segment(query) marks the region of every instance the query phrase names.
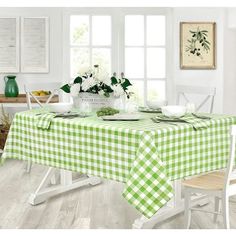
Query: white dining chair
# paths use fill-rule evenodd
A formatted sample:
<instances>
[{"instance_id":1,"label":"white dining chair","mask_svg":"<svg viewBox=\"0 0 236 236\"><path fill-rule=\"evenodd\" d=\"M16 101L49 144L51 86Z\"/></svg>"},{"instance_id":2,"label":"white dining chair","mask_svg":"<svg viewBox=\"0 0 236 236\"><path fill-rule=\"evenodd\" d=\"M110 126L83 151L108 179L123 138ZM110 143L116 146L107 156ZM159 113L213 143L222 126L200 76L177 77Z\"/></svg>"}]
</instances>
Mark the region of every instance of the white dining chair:
<instances>
[{"instance_id":1,"label":"white dining chair","mask_svg":"<svg viewBox=\"0 0 236 236\"><path fill-rule=\"evenodd\" d=\"M50 102L54 95L58 95L59 97L59 102L60 100L60 91L61 83L55 82L51 82L49 83L28 83L24 85L24 89L26 94L27 104L27 106L29 110L33 109L32 102L32 100L36 100L35 101L38 106L39 107L43 107L43 105L47 104ZM34 91L39 91L37 90L51 91L51 93L50 95L45 102L43 102L36 96L31 92ZM32 163L29 159L27 162L26 168L26 172L29 173L30 173L32 165Z\"/></svg>"},{"instance_id":2,"label":"white dining chair","mask_svg":"<svg viewBox=\"0 0 236 236\"><path fill-rule=\"evenodd\" d=\"M196 108L196 112L198 112L202 109L201 108L208 105L208 107L207 112L212 113L214 104L214 99L216 91L217 90L213 87L201 87L191 86L177 85L176 88L177 99L176 103L180 105L182 103L180 102L189 103L195 103L190 100L190 96L194 95L198 95L202 97L200 98L203 99Z\"/></svg>"},{"instance_id":3,"label":"white dining chair","mask_svg":"<svg viewBox=\"0 0 236 236\"><path fill-rule=\"evenodd\" d=\"M33 100L41 107L44 105L49 103L53 97L54 95L58 95L60 100L60 90L61 84L57 82L51 82L49 83L28 83L24 85L24 88L26 95L28 109L32 109L32 100ZM32 93L32 91L36 91L37 90L51 91L51 93L50 95L45 102L40 101L40 99Z\"/></svg>"},{"instance_id":4,"label":"white dining chair","mask_svg":"<svg viewBox=\"0 0 236 236\"><path fill-rule=\"evenodd\" d=\"M231 126L230 134L231 138L230 151L227 167L225 171L216 171L203 175L186 180L182 182L184 187L185 205L185 224L186 228L190 228L191 216L191 211L196 210L214 214L214 222L216 222L218 214L223 214L223 220L225 228L228 229L230 228L229 215L229 197L236 194L236 172L234 169L235 153L236 131L236 125ZM197 208L192 207L191 200L191 194L195 194L193 193L198 193L205 194L209 196L215 196L215 207L214 212L207 211ZM222 209L220 213L220 201L222 202L221 206Z\"/></svg>"}]
</instances>

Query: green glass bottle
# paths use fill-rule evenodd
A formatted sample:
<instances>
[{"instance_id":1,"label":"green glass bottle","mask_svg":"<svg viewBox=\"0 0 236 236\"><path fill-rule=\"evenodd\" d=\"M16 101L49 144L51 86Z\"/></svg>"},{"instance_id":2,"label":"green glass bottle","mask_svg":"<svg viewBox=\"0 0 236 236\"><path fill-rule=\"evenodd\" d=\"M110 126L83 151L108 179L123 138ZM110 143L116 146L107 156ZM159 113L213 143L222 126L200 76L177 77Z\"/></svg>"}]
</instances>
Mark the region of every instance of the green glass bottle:
<instances>
[{"instance_id":1,"label":"green glass bottle","mask_svg":"<svg viewBox=\"0 0 236 236\"><path fill-rule=\"evenodd\" d=\"M4 77L5 85L5 96L8 97L17 97L19 95L19 91L18 86L15 79L16 79L16 76L12 75L9 75Z\"/></svg>"}]
</instances>

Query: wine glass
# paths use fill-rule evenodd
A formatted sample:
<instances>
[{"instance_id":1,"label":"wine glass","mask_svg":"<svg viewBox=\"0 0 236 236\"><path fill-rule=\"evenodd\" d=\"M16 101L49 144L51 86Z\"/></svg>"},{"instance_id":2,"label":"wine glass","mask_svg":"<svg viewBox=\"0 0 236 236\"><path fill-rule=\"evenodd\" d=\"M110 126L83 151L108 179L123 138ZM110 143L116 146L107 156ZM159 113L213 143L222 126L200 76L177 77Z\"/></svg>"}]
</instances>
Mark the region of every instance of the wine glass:
<instances>
[{"instance_id":1,"label":"wine glass","mask_svg":"<svg viewBox=\"0 0 236 236\"><path fill-rule=\"evenodd\" d=\"M80 109L81 115L86 116L88 116L92 111L90 103L88 102L83 101L81 104Z\"/></svg>"},{"instance_id":2,"label":"wine glass","mask_svg":"<svg viewBox=\"0 0 236 236\"><path fill-rule=\"evenodd\" d=\"M138 106L137 102L133 101L128 101L126 104L125 111L129 113L134 113L138 111Z\"/></svg>"}]
</instances>

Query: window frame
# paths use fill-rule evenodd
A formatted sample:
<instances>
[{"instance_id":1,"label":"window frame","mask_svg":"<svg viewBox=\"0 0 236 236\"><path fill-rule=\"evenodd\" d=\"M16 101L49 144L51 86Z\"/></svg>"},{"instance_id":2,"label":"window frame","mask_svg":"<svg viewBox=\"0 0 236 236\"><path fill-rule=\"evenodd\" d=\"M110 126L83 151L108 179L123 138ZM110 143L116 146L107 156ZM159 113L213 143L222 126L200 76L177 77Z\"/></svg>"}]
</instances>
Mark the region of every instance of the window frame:
<instances>
[{"instance_id":1,"label":"window frame","mask_svg":"<svg viewBox=\"0 0 236 236\"><path fill-rule=\"evenodd\" d=\"M153 78L155 79L148 78L149 81L166 81L166 90L165 92L167 101L171 101L172 98L171 93L173 86L173 81L170 81L173 56L171 56L172 48L172 43L171 39L172 31L172 27L171 8L119 8L109 7L105 8L69 8L63 11L63 65L64 69L63 76L65 82L71 81L70 74L70 15L97 15L95 16L103 15L107 15L111 16L111 72L117 72L118 75L125 71L125 15L143 15L147 16L156 15L164 15L166 20L166 39L165 46L148 46L148 48L154 47L157 48L165 48L166 60L166 69L165 67L166 74L165 78ZM147 95L147 78L135 79L144 81L144 102L146 105ZM145 18L145 30L146 28L146 16ZM104 48L104 46L100 46ZM146 70L145 75L146 77ZM146 60L146 54L145 57Z\"/></svg>"}]
</instances>

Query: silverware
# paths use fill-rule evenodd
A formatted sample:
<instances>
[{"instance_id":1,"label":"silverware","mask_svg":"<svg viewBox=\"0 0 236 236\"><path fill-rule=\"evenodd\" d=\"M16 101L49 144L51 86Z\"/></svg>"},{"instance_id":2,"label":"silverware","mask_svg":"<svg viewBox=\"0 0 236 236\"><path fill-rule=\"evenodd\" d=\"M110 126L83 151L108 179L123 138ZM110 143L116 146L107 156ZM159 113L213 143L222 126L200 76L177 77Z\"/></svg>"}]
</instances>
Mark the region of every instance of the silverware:
<instances>
[{"instance_id":1,"label":"silverware","mask_svg":"<svg viewBox=\"0 0 236 236\"><path fill-rule=\"evenodd\" d=\"M54 118L61 118L65 119L80 118L84 118L89 116L90 115L78 114L72 114L74 113L70 114L69 113L65 114L58 114L53 117ZM37 116L45 114L54 114L56 113L51 113L52 112L48 113L38 113L34 115Z\"/></svg>"},{"instance_id":2,"label":"silverware","mask_svg":"<svg viewBox=\"0 0 236 236\"><path fill-rule=\"evenodd\" d=\"M84 118L89 116L87 116L78 114L76 115L58 115L53 118L57 118L70 119L77 118Z\"/></svg>"}]
</instances>

